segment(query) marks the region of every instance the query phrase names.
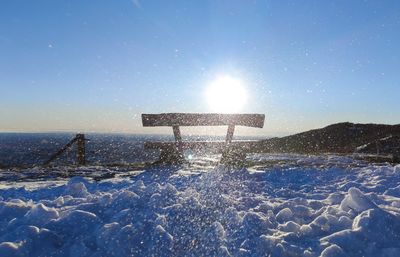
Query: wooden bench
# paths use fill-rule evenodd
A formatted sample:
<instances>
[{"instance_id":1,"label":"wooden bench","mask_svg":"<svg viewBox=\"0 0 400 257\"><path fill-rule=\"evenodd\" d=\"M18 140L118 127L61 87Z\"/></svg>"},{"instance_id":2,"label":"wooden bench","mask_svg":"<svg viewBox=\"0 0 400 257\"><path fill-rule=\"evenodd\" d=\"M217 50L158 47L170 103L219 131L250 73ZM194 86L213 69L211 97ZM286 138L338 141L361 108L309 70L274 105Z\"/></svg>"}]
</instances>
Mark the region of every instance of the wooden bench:
<instances>
[{"instance_id":1,"label":"wooden bench","mask_svg":"<svg viewBox=\"0 0 400 257\"><path fill-rule=\"evenodd\" d=\"M247 153L258 147L258 141L232 141L235 128L235 126L242 126L262 128L264 126L265 114L209 114L187 113L162 113L160 114L142 114L142 123L144 127L167 126L172 127L175 139L175 142L145 142L145 149L157 149L161 151L159 162L164 163L179 164L185 162L184 153L185 149L203 153L222 153L221 163L227 163L243 161ZM225 141L182 141L180 126L228 126Z\"/></svg>"}]
</instances>

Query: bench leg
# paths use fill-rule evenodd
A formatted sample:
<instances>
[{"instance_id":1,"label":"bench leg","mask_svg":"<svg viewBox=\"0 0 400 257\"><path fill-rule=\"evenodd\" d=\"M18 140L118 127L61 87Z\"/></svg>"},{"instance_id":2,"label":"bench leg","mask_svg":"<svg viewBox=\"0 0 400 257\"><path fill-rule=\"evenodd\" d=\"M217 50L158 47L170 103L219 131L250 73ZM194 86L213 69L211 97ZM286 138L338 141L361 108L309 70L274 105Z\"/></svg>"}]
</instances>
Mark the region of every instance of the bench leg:
<instances>
[{"instance_id":1,"label":"bench leg","mask_svg":"<svg viewBox=\"0 0 400 257\"><path fill-rule=\"evenodd\" d=\"M169 149L164 149L160 150L160 157L157 163L164 164L183 164L185 161L184 155L176 148L173 148Z\"/></svg>"},{"instance_id":2,"label":"bench leg","mask_svg":"<svg viewBox=\"0 0 400 257\"><path fill-rule=\"evenodd\" d=\"M245 163L246 156L246 152L240 149L235 149L229 148L223 152L222 155L220 163L227 166L238 167L243 167Z\"/></svg>"}]
</instances>

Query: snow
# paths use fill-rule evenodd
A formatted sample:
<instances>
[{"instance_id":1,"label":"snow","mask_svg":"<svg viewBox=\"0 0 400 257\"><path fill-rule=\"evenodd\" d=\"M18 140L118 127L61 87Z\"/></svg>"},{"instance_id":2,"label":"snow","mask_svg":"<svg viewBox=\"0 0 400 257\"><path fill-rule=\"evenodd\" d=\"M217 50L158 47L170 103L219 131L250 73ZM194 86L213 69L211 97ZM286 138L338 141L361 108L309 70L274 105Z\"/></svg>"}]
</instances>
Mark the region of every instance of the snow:
<instances>
[{"instance_id":1,"label":"snow","mask_svg":"<svg viewBox=\"0 0 400 257\"><path fill-rule=\"evenodd\" d=\"M28 180L16 181L9 178L23 177L35 173L60 174L65 167L46 171L39 168L15 172L7 170L0 188L0 256L232 256L400 256L400 166L370 164L340 156L262 155L253 155L254 166L246 169L233 170L220 166L204 165L205 160L182 167L149 168L139 172L96 166L84 168L85 173L71 178L56 178L49 176L49 180ZM99 180L97 174L115 173L114 178Z\"/></svg>"}]
</instances>

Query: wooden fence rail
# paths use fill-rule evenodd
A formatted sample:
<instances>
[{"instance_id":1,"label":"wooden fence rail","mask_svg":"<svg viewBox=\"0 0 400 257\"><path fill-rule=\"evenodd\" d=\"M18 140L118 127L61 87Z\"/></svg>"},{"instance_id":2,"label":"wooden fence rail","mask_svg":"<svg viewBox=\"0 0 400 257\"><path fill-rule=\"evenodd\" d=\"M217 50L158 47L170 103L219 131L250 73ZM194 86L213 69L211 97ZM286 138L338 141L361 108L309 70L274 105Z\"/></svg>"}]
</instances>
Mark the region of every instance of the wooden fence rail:
<instances>
[{"instance_id":1,"label":"wooden fence rail","mask_svg":"<svg viewBox=\"0 0 400 257\"><path fill-rule=\"evenodd\" d=\"M85 139L85 135L83 134L76 134L76 136L64 146L50 157L47 161L42 164L44 165L48 165L57 158L61 155L75 143L76 143L77 147L77 164L80 165L85 165L86 163L85 150L85 141L88 139Z\"/></svg>"}]
</instances>

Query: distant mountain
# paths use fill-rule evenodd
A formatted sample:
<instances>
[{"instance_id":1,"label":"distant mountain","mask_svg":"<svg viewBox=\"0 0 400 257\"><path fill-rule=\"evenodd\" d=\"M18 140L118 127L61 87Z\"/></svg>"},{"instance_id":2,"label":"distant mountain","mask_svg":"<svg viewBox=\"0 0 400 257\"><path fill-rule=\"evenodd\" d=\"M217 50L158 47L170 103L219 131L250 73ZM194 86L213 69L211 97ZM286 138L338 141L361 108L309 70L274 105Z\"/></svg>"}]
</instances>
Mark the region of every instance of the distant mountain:
<instances>
[{"instance_id":1,"label":"distant mountain","mask_svg":"<svg viewBox=\"0 0 400 257\"><path fill-rule=\"evenodd\" d=\"M358 147L369 144L381 139L393 136L400 136L400 124L395 125L373 124L356 124L348 122L334 124L320 129L312 130L284 137L267 139L261 143L263 150L270 152L284 152L307 153L326 153L330 152L339 153L353 153Z\"/></svg>"}]
</instances>

